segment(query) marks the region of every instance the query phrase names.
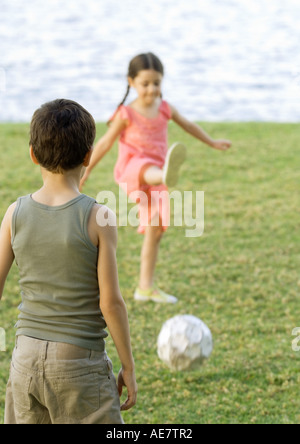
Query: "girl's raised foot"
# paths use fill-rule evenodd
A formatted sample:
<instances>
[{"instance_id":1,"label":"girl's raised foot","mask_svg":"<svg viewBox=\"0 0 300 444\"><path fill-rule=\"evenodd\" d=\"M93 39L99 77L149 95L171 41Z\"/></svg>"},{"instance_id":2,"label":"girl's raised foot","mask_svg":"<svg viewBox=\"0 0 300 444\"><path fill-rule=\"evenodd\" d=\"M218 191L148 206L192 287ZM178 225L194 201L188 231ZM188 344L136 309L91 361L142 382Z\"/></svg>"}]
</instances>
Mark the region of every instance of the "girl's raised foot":
<instances>
[{"instance_id":1,"label":"girl's raised foot","mask_svg":"<svg viewBox=\"0 0 300 444\"><path fill-rule=\"evenodd\" d=\"M180 169L186 158L186 153L187 151L186 146L181 143L174 143L169 150L167 155L165 165L163 171L163 183L168 187L173 187L177 184L179 177L179 173Z\"/></svg>"}]
</instances>

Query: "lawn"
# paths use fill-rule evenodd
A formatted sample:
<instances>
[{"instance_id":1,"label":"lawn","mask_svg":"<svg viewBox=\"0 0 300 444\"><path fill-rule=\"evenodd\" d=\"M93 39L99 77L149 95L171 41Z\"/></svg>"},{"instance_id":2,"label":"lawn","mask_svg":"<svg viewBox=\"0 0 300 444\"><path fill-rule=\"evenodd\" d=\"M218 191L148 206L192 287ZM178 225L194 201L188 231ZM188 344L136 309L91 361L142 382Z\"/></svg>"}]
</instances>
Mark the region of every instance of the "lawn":
<instances>
[{"instance_id":1,"label":"lawn","mask_svg":"<svg viewBox=\"0 0 300 444\"><path fill-rule=\"evenodd\" d=\"M212 150L184 133L176 125L170 124L169 143L179 140L187 144L189 153L178 188L181 191L205 191L205 230L202 237L190 238L185 236L185 227L170 227L163 240L157 270L157 282L164 290L179 297L177 305L162 306L151 303L138 303L133 300L133 293L138 281L140 252L143 239L133 227L119 227L118 263L121 289L128 308L139 389L139 399L135 408L124 414L124 421L134 424L281 423L285 424L300 423L299 385L300 381L300 352L292 349L293 329L300 326L299 311L300 224L299 219L300 197L299 191L300 175L299 126L294 124L251 123L202 123L203 127L213 136L230 138L233 142L233 148L225 153ZM188 313L198 316L210 327L214 340L214 353L203 367L193 372L171 372L157 357L156 345L157 337L164 322L175 315ZM28 125L0 124L0 219L8 206L20 196L32 192L42 185L38 167L31 164L28 154ZM14 329L20 301L17 270L14 266L9 276L0 308L0 327L6 330L7 352L0 352L0 423L3 423L5 389L14 342ZM118 153L115 146L93 173L83 192L95 197L100 190L111 190L118 196L118 188L113 181L113 168ZM107 347L117 373L119 363L112 341L108 338ZM98 124L98 138L105 130L105 124Z\"/></svg>"}]
</instances>

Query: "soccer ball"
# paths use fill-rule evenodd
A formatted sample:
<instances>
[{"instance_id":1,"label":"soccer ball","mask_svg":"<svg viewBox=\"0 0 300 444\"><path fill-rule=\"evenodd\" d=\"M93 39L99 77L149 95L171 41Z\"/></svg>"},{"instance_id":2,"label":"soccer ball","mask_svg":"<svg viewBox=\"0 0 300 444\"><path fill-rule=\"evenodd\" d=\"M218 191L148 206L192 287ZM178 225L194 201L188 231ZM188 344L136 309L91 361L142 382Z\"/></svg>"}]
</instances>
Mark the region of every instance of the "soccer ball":
<instances>
[{"instance_id":1,"label":"soccer ball","mask_svg":"<svg viewBox=\"0 0 300 444\"><path fill-rule=\"evenodd\" d=\"M185 371L197 369L202 365L205 360L209 358L213 350L213 342L212 335L210 330L203 321L196 317L191 315L178 315L165 322L158 337L157 348L159 358L173 370Z\"/></svg>"}]
</instances>

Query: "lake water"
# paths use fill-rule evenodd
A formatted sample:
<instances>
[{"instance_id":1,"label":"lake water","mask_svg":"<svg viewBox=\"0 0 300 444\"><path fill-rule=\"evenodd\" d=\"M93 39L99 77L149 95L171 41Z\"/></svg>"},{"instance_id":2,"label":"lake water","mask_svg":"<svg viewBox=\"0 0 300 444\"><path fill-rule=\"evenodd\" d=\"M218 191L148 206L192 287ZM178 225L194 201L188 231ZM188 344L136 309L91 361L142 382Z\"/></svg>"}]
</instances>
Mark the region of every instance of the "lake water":
<instances>
[{"instance_id":1,"label":"lake water","mask_svg":"<svg viewBox=\"0 0 300 444\"><path fill-rule=\"evenodd\" d=\"M163 89L164 97L187 117L194 120L219 121L259 121L296 122L300 120L300 4L299 0L119 0L30 0L0 0L0 121L29 121L34 111L40 104L58 97L70 98L79 102L89 110L98 121L107 120L123 97L126 87L126 75L129 60L138 53L151 51L157 54L164 63L166 72Z\"/></svg>"}]
</instances>

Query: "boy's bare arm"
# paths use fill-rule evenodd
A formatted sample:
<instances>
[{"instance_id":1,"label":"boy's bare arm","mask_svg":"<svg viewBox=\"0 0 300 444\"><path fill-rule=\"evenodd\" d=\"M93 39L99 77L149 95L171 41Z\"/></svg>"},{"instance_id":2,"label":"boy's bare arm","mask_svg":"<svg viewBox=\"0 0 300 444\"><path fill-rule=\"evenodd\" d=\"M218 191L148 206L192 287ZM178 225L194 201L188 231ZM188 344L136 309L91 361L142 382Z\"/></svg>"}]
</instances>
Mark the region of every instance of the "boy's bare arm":
<instances>
[{"instance_id":1,"label":"boy's bare arm","mask_svg":"<svg viewBox=\"0 0 300 444\"><path fill-rule=\"evenodd\" d=\"M14 255L11 244L11 230L12 216L14 211L16 207L16 203L9 207L5 215L1 225L0 234L0 300L1 300L6 279L11 267L14 260Z\"/></svg>"},{"instance_id":2,"label":"boy's bare arm","mask_svg":"<svg viewBox=\"0 0 300 444\"><path fill-rule=\"evenodd\" d=\"M98 227L99 239L99 252L98 271L100 290L100 307L117 350L122 366L118 379L118 384L119 394L121 395L123 386L127 386L128 396L126 401L120 409L127 410L135 405L137 396L137 386L135 376L135 366L132 353L128 317L126 306L120 291L119 285L116 254L117 244L117 230L116 226L107 226L105 227ZM112 220L112 216L108 219Z\"/></svg>"}]
</instances>

